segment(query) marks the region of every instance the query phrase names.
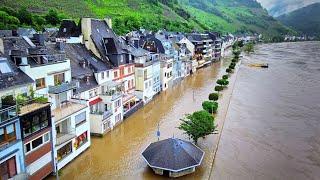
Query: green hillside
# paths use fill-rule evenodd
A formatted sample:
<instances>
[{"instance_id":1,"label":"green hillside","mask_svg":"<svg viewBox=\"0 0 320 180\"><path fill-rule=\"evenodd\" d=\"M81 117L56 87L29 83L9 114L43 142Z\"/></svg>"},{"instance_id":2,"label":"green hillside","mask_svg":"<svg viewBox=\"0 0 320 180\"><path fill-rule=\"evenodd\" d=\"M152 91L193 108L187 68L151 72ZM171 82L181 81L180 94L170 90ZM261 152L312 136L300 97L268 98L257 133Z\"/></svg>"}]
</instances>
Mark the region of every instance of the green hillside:
<instances>
[{"instance_id":1,"label":"green hillside","mask_svg":"<svg viewBox=\"0 0 320 180\"><path fill-rule=\"evenodd\" d=\"M114 28L118 33L122 34L134 29L141 27L153 30L161 29L163 28L174 31L180 31L189 32L193 30L197 30L201 31L208 30L213 30L221 32L232 32L234 33L255 32L273 36L286 33L290 30L268 15L266 11L254 0L81 0L83 1L75 0L14 0L2 0L2 9L0 9L0 19L1 21L1 10L5 7L13 8L14 12L18 12L22 7L26 7L28 11L32 13L33 19L38 20L34 22L19 22L27 26L34 26L40 28L49 24L56 25L55 22L49 21L47 9L53 9L58 13L55 17L60 19L65 18L69 18L78 19L82 17L93 17L102 18L108 16L113 18ZM16 17L21 21L17 14L10 14L10 12L5 12L8 14L2 16L8 16ZM0 28L9 27L2 25L0 24ZM11 18L14 23L17 19ZM7 24L12 22L10 20Z\"/></svg>"},{"instance_id":2,"label":"green hillside","mask_svg":"<svg viewBox=\"0 0 320 180\"><path fill-rule=\"evenodd\" d=\"M320 36L320 3L316 3L297 10L285 15L283 15L277 18L279 20L288 26L292 27L292 28L301 33L303 33L309 35L316 35Z\"/></svg>"}]
</instances>

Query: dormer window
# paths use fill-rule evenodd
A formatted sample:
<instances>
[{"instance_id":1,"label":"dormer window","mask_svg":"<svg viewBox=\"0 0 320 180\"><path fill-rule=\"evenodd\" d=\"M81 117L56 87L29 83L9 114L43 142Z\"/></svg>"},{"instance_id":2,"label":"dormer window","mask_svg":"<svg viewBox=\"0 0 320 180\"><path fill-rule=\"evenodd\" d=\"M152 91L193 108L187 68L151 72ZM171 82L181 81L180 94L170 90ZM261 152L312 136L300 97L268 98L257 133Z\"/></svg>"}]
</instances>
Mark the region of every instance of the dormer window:
<instances>
[{"instance_id":1,"label":"dormer window","mask_svg":"<svg viewBox=\"0 0 320 180\"><path fill-rule=\"evenodd\" d=\"M13 72L12 71L8 63L9 62L3 61L0 60L0 73L4 74L9 73Z\"/></svg>"},{"instance_id":2,"label":"dormer window","mask_svg":"<svg viewBox=\"0 0 320 180\"><path fill-rule=\"evenodd\" d=\"M63 28L63 32L66 33L66 28Z\"/></svg>"}]
</instances>

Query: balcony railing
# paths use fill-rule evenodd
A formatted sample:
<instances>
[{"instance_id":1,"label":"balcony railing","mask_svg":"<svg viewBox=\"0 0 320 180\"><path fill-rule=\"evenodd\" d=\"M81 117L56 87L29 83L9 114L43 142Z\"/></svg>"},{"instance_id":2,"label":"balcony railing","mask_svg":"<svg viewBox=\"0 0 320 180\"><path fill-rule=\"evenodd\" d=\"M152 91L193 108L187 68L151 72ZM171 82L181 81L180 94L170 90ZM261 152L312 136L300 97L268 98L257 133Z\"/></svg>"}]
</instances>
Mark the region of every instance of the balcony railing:
<instances>
[{"instance_id":1,"label":"balcony railing","mask_svg":"<svg viewBox=\"0 0 320 180\"><path fill-rule=\"evenodd\" d=\"M57 133L56 138L56 146L58 146L76 137L76 133L75 128L70 128L66 131L63 131L59 133Z\"/></svg>"},{"instance_id":2,"label":"balcony railing","mask_svg":"<svg viewBox=\"0 0 320 180\"><path fill-rule=\"evenodd\" d=\"M90 112L91 114L100 116L102 120L104 120L110 117L111 115L112 117L113 112L112 114L112 110L107 110L109 111L99 112Z\"/></svg>"},{"instance_id":3,"label":"balcony railing","mask_svg":"<svg viewBox=\"0 0 320 180\"><path fill-rule=\"evenodd\" d=\"M15 105L16 106L11 106L4 109L0 109L0 123L8 121L16 117L17 117L17 106Z\"/></svg>"},{"instance_id":4,"label":"balcony railing","mask_svg":"<svg viewBox=\"0 0 320 180\"><path fill-rule=\"evenodd\" d=\"M114 90L110 90L106 92L101 94L103 96L107 96L111 97L111 100L113 100L117 99L122 96L122 93L119 91Z\"/></svg>"}]
</instances>

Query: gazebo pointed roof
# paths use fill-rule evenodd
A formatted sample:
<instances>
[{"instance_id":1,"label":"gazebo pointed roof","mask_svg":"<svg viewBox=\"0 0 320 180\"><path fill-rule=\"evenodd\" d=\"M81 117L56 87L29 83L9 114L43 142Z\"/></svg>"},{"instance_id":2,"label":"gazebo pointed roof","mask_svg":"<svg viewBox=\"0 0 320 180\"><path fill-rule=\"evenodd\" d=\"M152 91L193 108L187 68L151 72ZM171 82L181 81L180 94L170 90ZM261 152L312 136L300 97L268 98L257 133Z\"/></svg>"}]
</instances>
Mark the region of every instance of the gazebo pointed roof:
<instances>
[{"instance_id":1,"label":"gazebo pointed roof","mask_svg":"<svg viewBox=\"0 0 320 180\"><path fill-rule=\"evenodd\" d=\"M152 143L146 148L142 155L150 167L155 168L176 172L195 167L200 165L204 156L204 152L199 148L190 142L175 138L167 139Z\"/></svg>"}]
</instances>

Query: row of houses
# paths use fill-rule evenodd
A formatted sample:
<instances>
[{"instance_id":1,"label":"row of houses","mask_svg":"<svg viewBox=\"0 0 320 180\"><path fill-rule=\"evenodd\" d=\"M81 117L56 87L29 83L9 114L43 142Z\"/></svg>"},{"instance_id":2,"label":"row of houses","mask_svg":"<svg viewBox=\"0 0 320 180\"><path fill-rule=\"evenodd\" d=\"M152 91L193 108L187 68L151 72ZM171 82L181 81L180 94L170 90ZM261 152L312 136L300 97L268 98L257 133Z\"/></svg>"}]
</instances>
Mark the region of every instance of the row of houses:
<instances>
[{"instance_id":1,"label":"row of houses","mask_svg":"<svg viewBox=\"0 0 320 180\"><path fill-rule=\"evenodd\" d=\"M112 29L112 19L102 19L82 18L79 24L71 20L64 20L58 30L49 29L42 33L27 33L21 30L15 35L6 30L0 38L0 153L1 179L8 179L18 176L33 179L42 179L52 173L58 171L91 146L91 135L102 136L111 130L144 105L151 101L153 97L169 88L202 67L220 59L223 51L224 42L218 33L208 33L204 34L196 33L186 34L161 31L155 33L145 30L133 31L124 36L117 36ZM232 43L233 40L229 40L225 43Z\"/></svg>"}]
</instances>

